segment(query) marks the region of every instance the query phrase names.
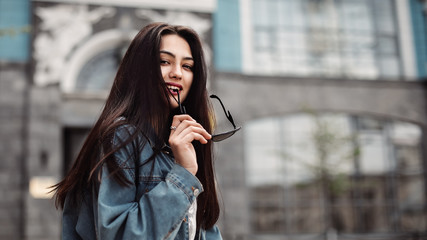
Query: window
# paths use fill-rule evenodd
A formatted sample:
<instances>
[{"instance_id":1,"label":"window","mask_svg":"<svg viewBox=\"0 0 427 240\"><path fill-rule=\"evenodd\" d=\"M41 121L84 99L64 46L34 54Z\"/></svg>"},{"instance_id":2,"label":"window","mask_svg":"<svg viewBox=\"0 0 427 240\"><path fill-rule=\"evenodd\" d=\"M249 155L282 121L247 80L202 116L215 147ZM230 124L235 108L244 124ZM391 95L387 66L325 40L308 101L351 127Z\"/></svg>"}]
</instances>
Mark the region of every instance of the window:
<instances>
[{"instance_id":1,"label":"window","mask_svg":"<svg viewBox=\"0 0 427 240\"><path fill-rule=\"evenodd\" d=\"M245 35L251 39L242 39L248 42L243 52L249 54L244 64L245 71L252 73L297 76L334 77L364 79L388 78L397 79L401 74L393 0L259 0L248 0L249 4L242 7L249 9L250 18L246 19L247 25L243 26Z\"/></svg>"},{"instance_id":2,"label":"window","mask_svg":"<svg viewBox=\"0 0 427 240\"><path fill-rule=\"evenodd\" d=\"M124 51L122 47L118 47L116 48L110 49L99 53L93 57L83 66L78 75L77 78L74 91L79 92L108 92L113 82Z\"/></svg>"},{"instance_id":3,"label":"window","mask_svg":"<svg viewBox=\"0 0 427 240\"><path fill-rule=\"evenodd\" d=\"M256 235L266 234L293 235L313 234L319 236L330 228L339 233L358 234L400 234L426 231L427 216L425 210L425 172L421 155L421 129L416 125L404 122L398 122L366 117L362 117L334 114L298 114L296 115L256 120L245 126L245 151L247 171L247 184L250 190L251 228Z\"/></svg>"}]
</instances>

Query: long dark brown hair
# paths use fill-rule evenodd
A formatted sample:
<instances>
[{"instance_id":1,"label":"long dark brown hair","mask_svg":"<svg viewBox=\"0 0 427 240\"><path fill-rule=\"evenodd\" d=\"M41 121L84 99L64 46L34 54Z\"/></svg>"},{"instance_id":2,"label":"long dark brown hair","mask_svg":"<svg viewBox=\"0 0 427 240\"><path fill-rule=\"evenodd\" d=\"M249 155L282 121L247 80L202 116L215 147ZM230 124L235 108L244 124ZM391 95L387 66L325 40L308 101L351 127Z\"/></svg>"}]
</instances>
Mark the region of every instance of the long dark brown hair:
<instances>
[{"instance_id":1,"label":"long dark brown hair","mask_svg":"<svg viewBox=\"0 0 427 240\"><path fill-rule=\"evenodd\" d=\"M212 132L214 117L206 89L207 73L201 42L196 32L190 28L181 26L175 26L163 23L152 23L140 30L131 43L120 65L110 92L101 115L91 130L83 145L73 165L63 180L54 186L56 207L64 208L65 198L74 207L78 207L84 196L84 190L99 183L99 173L102 165L107 164L108 169L115 170L111 176L124 187L129 186L130 182L126 178L114 158L114 153L126 144L132 142L138 138L138 132L143 134L153 130L158 138L152 140L153 148L160 149L164 143L169 132L171 113L169 101L169 92L161 75L159 50L162 36L173 34L180 36L188 42L194 61L192 86L184 103L188 113L209 132ZM215 184L212 151L212 146L210 141L206 144L202 144L193 142L196 152L199 169L196 175L202 184L205 191L198 196L197 223L198 228L210 229L217 221L220 212ZM117 128L124 124L128 124L135 127L138 131L130 136L127 142L117 147L112 147L111 140ZM118 122L117 119L126 119ZM153 155L150 159L154 159Z\"/></svg>"}]
</instances>

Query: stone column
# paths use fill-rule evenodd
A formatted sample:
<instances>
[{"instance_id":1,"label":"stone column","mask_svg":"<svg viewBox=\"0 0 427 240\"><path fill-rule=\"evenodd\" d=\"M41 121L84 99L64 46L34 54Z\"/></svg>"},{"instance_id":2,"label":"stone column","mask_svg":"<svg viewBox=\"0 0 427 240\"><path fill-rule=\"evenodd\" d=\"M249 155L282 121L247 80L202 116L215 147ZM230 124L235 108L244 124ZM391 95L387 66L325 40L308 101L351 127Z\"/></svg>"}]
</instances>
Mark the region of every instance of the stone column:
<instances>
[{"instance_id":1,"label":"stone column","mask_svg":"<svg viewBox=\"0 0 427 240\"><path fill-rule=\"evenodd\" d=\"M25 204L23 197L26 191L25 172L25 120L26 116L25 105L25 98L27 86L27 77L25 73L26 68L26 64L8 64L0 62L0 154L0 235L0 239L22 239L24 230Z\"/></svg>"},{"instance_id":2,"label":"stone column","mask_svg":"<svg viewBox=\"0 0 427 240\"><path fill-rule=\"evenodd\" d=\"M29 116L28 137L29 151L27 163L27 168L29 189L26 199L27 216L26 223L26 239L38 240L59 239L61 226L60 212L55 209L53 200L48 193L48 188L59 181L62 174L62 129L60 119L61 96L58 85L43 87L33 87L30 91L30 103Z\"/></svg>"}]
</instances>

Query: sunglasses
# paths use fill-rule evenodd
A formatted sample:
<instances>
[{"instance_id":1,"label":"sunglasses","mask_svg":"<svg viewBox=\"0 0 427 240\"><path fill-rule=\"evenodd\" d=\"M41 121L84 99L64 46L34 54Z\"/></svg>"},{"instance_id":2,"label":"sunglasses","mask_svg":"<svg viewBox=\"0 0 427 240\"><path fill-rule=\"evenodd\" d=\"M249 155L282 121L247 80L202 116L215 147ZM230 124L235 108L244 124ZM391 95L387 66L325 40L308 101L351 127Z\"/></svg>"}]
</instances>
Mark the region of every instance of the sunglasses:
<instances>
[{"instance_id":1,"label":"sunglasses","mask_svg":"<svg viewBox=\"0 0 427 240\"><path fill-rule=\"evenodd\" d=\"M236 127L232 116L230 112L225 109L224 105L219 97L215 95L210 95L210 98L214 98L218 100L219 101L226 116L229 121L233 126L234 129L226 132L215 134L212 135L211 140L214 142L219 142L224 140L230 137L236 133L237 131L241 129L241 127ZM179 90L174 90L177 94L178 98L177 100L181 114L186 114L186 112L185 107L181 105Z\"/></svg>"}]
</instances>

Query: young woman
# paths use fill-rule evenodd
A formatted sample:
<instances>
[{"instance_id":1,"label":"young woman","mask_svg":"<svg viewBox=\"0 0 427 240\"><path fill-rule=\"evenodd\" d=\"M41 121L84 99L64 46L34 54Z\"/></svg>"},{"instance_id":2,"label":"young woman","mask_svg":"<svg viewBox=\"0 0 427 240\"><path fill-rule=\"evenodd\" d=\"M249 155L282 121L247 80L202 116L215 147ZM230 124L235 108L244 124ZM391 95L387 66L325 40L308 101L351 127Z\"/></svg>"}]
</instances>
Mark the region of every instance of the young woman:
<instances>
[{"instance_id":1,"label":"young woman","mask_svg":"<svg viewBox=\"0 0 427 240\"><path fill-rule=\"evenodd\" d=\"M206 68L200 39L194 31L186 27L169 25L162 23L154 23L143 28L132 41L121 63L104 108L98 120L90 132L73 166L63 180L55 186L55 195L57 207L63 208L63 239L192 239L222 239L216 224L220 213L216 191L212 158L211 134L214 120L213 112L210 106L206 88ZM187 114L180 114L180 108L185 107Z\"/></svg>"}]
</instances>

